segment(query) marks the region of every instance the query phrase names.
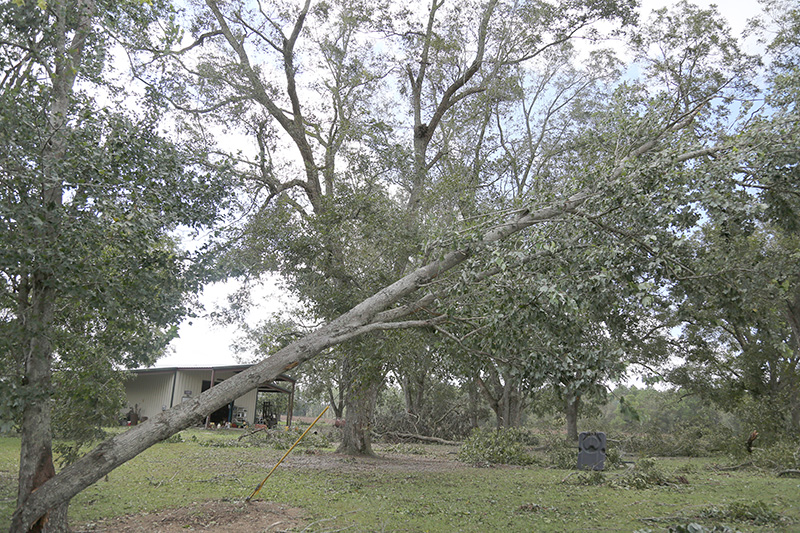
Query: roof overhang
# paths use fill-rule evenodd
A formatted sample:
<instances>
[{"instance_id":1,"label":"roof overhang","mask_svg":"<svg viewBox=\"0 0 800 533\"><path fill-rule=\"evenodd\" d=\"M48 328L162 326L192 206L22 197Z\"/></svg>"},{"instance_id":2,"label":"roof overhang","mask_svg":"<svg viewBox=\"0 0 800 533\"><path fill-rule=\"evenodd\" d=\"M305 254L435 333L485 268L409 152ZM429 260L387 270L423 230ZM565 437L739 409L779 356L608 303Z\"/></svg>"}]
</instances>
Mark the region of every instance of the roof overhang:
<instances>
[{"instance_id":1,"label":"roof overhang","mask_svg":"<svg viewBox=\"0 0 800 533\"><path fill-rule=\"evenodd\" d=\"M178 372L205 371L208 372L230 372L237 374L251 367L253 365L228 365L224 366L183 367L148 368L132 369L128 372L138 375L172 374ZM285 382L295 384L297 380L294 378L285 374L280 374L271 380L263 383L258 386L258 392L274 392L290 394L292 392L287 388L276 385L275 382Z\"/></svg>"}]
</instances>

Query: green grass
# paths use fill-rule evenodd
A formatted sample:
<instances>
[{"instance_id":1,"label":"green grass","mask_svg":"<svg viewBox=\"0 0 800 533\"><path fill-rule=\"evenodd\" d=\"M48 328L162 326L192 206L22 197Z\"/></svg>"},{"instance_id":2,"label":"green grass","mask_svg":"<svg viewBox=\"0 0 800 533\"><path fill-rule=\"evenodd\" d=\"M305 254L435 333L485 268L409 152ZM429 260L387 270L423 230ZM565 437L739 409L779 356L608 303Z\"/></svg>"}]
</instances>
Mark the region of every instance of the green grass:
<instances>
[{"instance_id":1,"label":"green grass","mask_svg":"<svg viewBox=\"0 0 800 533\"><path fill-rule=\"evenodd\" d=\"M567 471L537 467L472 468L457 464L451 471L396 471L379 468L357 472L280 467L257 497L304 509L309 522L320 521L316 530L351 528L347 531L576 531L588 529L606 531L666 530L669 525L697 522L709 526L724 524L741 531L800 531L800 479L778 478L772 473L752 471L723 472L713 468L713 459L663 459L657 464L669 476L683 475L689 483L640 490L610 486L580 484L580 476ZM184 431L185 442L156 445L77 496L71 506L71 523L78 524L120 515L177 507L204 500L245 498L283 454L282 450L220 446L239 433ZM0 437L0 531L7 529L13 506L19 439ZM622 474L619 470L603 473L607 482ZM746 518L750 509L765 520ZM425 446L430 453L442 453L441 448Z\"/></svg>"}]
</instances>

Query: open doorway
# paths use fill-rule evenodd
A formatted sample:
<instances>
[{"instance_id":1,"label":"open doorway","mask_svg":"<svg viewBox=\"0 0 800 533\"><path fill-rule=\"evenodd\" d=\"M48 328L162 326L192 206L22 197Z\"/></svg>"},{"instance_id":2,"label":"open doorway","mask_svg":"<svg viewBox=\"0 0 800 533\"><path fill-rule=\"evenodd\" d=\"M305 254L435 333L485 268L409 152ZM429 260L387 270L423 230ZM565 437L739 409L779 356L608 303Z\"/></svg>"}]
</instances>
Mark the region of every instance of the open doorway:
<instances>
[{"instance_id":1,"label":"open doorway","mask_svg":"<svg viewBox=\"0 0 800 533\"><path fill-rule=\"evenodd\" d=\"M216 424L224 424L231 421L232 413L234 402L226 405L215 411L209 415L209 422ZM201 392L204 392L210 388L211 388L211 380L202 380ZM215 380L215 385L220 384L222 380Z\"/></svg>"}]
</instances>

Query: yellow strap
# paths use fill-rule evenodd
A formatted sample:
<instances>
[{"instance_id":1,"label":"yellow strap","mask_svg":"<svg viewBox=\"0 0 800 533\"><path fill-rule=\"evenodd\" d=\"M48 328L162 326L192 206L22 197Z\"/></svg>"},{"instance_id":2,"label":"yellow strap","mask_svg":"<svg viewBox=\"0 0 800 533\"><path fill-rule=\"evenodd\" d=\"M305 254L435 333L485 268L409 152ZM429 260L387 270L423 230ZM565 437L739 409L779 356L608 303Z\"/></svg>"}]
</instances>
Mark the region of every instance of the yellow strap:
<instances>
[{"instance_id":1,"label":"yellow strap","mask_svg":"<svg viewBox=\"0 0 800 533\"><path fill-rule=\"evenodd\" d=\"M325 408L312 423L303 433L276 464L264 479L253 492L250 496L246 498L246 502L248 502L257 495L267 480L282 462L315 424L320 419L330 406L326 406Z\"/></svg>"}]
</instances>

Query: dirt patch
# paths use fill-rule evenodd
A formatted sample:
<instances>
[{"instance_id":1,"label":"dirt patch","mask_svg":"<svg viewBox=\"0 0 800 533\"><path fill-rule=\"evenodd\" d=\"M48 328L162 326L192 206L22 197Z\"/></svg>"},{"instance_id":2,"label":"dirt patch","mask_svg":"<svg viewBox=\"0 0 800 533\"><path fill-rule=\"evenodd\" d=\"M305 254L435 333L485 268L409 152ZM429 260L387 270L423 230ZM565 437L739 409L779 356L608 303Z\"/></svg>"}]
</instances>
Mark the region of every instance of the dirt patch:
<instances>
[{"instance_id":1,"label":"dirt patch","mask_svg":"<svg viewBox=\"0 0 800 533\"><path fill-rule=\"evenodd\" d=\"M194 503L189 506L152 513L145 513L102 520L73 528L74 533L91 532L146 533L175 533L189 531L199 531L225 533L277 532L295 530L306 523L303 510L265 501L255 500L249 503L242 501L214 501Z\"/></svg>"}]
</instances>

